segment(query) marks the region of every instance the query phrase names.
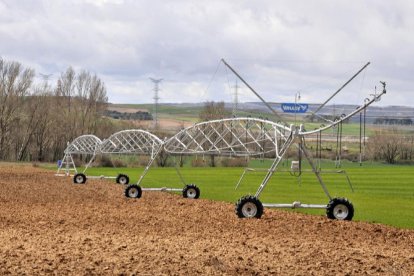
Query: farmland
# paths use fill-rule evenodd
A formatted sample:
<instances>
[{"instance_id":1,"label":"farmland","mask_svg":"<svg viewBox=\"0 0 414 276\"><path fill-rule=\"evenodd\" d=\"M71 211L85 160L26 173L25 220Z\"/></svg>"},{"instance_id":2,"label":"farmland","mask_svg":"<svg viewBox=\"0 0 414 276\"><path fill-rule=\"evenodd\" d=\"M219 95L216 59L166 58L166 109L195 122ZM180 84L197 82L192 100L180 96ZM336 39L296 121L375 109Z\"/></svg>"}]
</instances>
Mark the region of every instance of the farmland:
<instances>
[{"instance_id":1,"label":"farmland","mask_svg":"<svg viewBox=\"0 0 414 276\"><path fill-rule=\"evenodd\" d=\"M54 176L53 171L34 167L30 165L1 164L0 169L0 274L22 275L27 274L87 274L112 275L116 274L187 275L201 274L208 275L317 275L321 274L346 275L370 274L383 275L412 275L414 271L414 232L410 230L357 221L332 221L324 217L277 210L266 210L262 219L239 219L234 215L234 204L206 199L217 191L208 189L207 182L215 182L211 187L220 187L220 183L227 187L223 191L232 191L234 183L224 181L227 177L236 180L236 169L219 170L202 168L195 170L184 168L185 177L198 182L203 191L203 198L196 200L185 199L178 195L159 192L145 193L139 200L127 199L122 195L123 187L107 180L90 180L84 185L74 185L71 178ZM159 185L165 185L165 177L173 176L173 170L156 169L151 172L152 176L158 175ZM359 217L366 207L360 205L362 201L355 198ZM400 191L395 195L378 194L378 198L387 198L399 197ZM388 206L389 211L398 207ZM359 183L354 189L362 189ZM246 184L241 189L250 189ZM399 172L406 172L403 167ZM371 187L372 192L378 187Z\"/></svg>"},{"instance_id":2,"label":"farmland","mask_svg":"<svg viewBox=\"0 0 414 276\"><path fill-rule=\"evenodd\" d=\"M99 167L89 168L86 173L89 178L86 184L74 184L72 178L53 176L57 165L45 164L2 164L0 172L0 211L1 223L0 274L133 274L181 274L185 275L204 274L210 275L325 274L343 275L360 274L413 274L414 189L411 180L414 176L410 166L364 162L361 167L358 163L343 160L341 168L334 168L333 161L321 160L322 174L332 197L348 197L353 202L356 211L354 221L336 221L327 219L323 210L278 210L266 209L261 219L238 219L234 212L234 202L243 195L254 194L272 160L251 159L248 166L254 169L249 171L236 191L235 185L244 169L231 167L207 167L209 156L186 157L180 170L187 183L195 183L201 190L201 198L197 200L185 199L179 193L151 192L145 191L140 199L131 199L124 196L125 187L101 176L115 176L120 173L128 174L132 183L136 182L143 169L145 158L130 155L115 157L119 168ZM301 176L292 176L289 171L290 163L288 159L278 167L278 171L259 198L265 203L291 203L295 201L314 204L328 204L328 199L305 163ZM152 167L141 185L145 187L161 187L182 188L183 184L173 167ZM193 114L174 114L168 120L187 118L190 125L197 119ZM324 145L330 153L334 153L335 141L325 141ZM358 132L357 124L349 124L351 135ZM352 187L348 183L342 169L347 171L352 181ZM307 146L313 153L312 140L308 140ZM192 167L193 161L200 165L206 167ZM217 156L217 164L224 164L221 159ZM290 151L286 156L292 159ZM167 165L171 165L171 157Z\"/></svg>"},{"instance_id":3,"label":"farmland","mask_svg":"<svg viewBox=\"0 0 414 276\"><path fill-rule=\"evenodd\" d=\"M333 162L324 161L322 165L322 175L332 196L349 198L354 204L356 211L354 220L381 223L403 228L414 228L414 185L412 181L414 177L414 171L411 166L403 165L387 165L379 163L365 163L361 166L357 163L343 161L341 169L335 169ZM255 193L266 172L261 171L251 172L246 175L239 188L235 191L235 186L244 168L192 168L186 166L180 170L186 182L195 184L200 187L203 198L233 203L243 195ZM308 203L327 204L328 200L316 179L304 162L304 173L299 177L291 176L287 170L290 164L286 162L281 167L282 172L276 173L264 191L261 197L262 202L273 203L290 203L297 201ZM143 182L143 187L183 187L174 168L151 168ZM87 170L87 175L101 176L99 175L115 176L119 173L125 173L129 175L132 183L136 182L144 168L91 168ZM256 168L267 168L271 165L269 160L252 160L250 166ZM297 211L318 215L324 215L324 210L306 210L300 209ZM349 185L344 174L332 173L339 170L345 170L350 177L353 191Z\"/></svg>"}]
</instances>

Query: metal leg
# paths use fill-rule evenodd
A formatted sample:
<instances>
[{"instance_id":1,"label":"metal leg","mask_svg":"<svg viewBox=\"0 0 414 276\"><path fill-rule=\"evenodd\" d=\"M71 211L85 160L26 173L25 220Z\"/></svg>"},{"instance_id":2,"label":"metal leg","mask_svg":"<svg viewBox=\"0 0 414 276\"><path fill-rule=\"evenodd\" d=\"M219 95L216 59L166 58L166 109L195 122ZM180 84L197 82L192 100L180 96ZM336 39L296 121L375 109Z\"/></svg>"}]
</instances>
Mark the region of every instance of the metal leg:
<instances>
[{"instance_id":1,"label":"metal leg","mask_svg":"<svg viewBox=\"0 0 414 276\"><path fill-rule=\"evenodd\" d=\"M187 184L184 179L177 165L174 166L177 173L183 185L187 185Z\"/></svg>"},{"instance_id":2,"label":"metal leg","mask_svg":"<svg viewBox=\"0 0 414 276\"><path fill-rule=\"evenodd\" d=\"M146 167L144 170L144 171L141 175L138 181L137 180L137 185L141 185L140 184L145 176L148 172L149 169L156 158L161 150L162 150L162 148L161 146L151 158Z\"/></svg>"},{"instance_id":3,"label":"metal leg","mask_svg":"<svg viewBox=\"0 0 414 276\"><path fill-rule=\"evenodd\" d=\"M237 190L244 177L246 173L249 169L250 168L245 168L240 178L239 179L239 180L236 185L235 190Z\"/></svg>"},{"instance_id":4,"label":"metal leg","mask_svg":"<svg viewBox=\"0 0 414 276\"><path fill-rule=\"evenodd\" d=\"M69 175L70 173L70 169L69 162L70 160L68 159L72 159L71 155L66 154L65 156L66 158L65 157L66 161L65 159L66 170L65 171L66 175Z\"/></svg>"},{"instance_id":5,"label":"metal leg","mask_svg":"<svg viewBox=\"0 0 414 276\"><path fill-rule=\"evenodd\" d=\"M76 175L78 173L75 163L71 154L69 154L70 161L73 166L73 169ZM67 174L69 175L70 173L70 169L68 169Z\"/></svg>"},{"instance_id":6,"label":"metal leg","mask_svg":"<svg viewBox=\"0 0 414 276\"><path fill-rule=\"evenodd\" d=\"M64 156L65 157L63 157L61 162L58 167L56 174L56 175L60 173L60 171L62 168L62 167L64 164L67 157L66 156L66 152Z\"/></svg>"},{"instance_id":7,"label":"metal leg","mask_svg":"<svg viewBox=\"0 0 414 276\"><path fill-rule=\"evenodd\" d=\"M77 171L76 166L70 153L65 153L65 154L59 167L56 173L56 175L60 175L60 170L61 172L63 165L64 167L65 175L68 176L70 175L70 171L73 170L75 173L76 175ZM71 170L71 165L74 168L72 169Z\"/></svg>"},{"instance_id":8,"label":"metal leg","mask_svg":"<svg viewBox=\"0 0 414 276\"><path fill-rule=\"evenodd\" d=\"M276 158L272 164L266 175L258 189L255 195L256 198L258 198L272 176L275 172L277 167L285 154L288 148L289 148L293 141L293 132L288 138L284 145L279 154L277 153L276 152L277 156Z\"/></svg>"},{"instance_id":9,"label":"metal leg","mask_svg":"<svg viewBox=\"0 0 414 276\"><path fill-rule=\"evenodd\" d=\"M350 179L348 175L345 171L342 171L343 174L345 174L348 184L350 187L352 192L354 192L354 190Z\"/></svg>"},{"instance_id":10,"label":"metal leg","mask_svg":"<svg viewBox=\"0 0 414 276\"><path fill-rule=\"evenodd\" d=\"M320 173L317 169L317 168L312 159L309 152L303 147L304 143L304 139L303 136L300 138L302 142L300 145L300 149L311 166L312 168L312 170L316 176L322 188L329 199L331 200L332 198L329 193L326 186L323 181L320 175Z\"/></svg>"},{"instance_id":11,"label":"metal leg","mask_svg":"<svg viewBox=\"0 0 414 276\"><path fill-rule=\"evenodd\" d=\"M93 154L93 155L90 160L85 167L85 169L83 171L84 175L86 171L94 160L95 160L96 154Z\"/></svg>"}]
</instances>

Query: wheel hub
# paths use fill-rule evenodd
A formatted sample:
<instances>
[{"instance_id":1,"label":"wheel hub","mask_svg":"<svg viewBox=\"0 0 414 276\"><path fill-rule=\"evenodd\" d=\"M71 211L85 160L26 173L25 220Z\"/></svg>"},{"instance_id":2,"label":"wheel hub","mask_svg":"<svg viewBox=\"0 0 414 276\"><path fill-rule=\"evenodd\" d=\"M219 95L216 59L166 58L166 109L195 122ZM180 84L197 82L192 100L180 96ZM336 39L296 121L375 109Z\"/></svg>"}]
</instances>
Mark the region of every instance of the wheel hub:
<instances>
[{"instance_id":1,"label":"wheel hub","mask_svg":"<svg viewBox=\"0 0 414 276\"><path fill-rule=\"evenodd\" d=\"M334 207L333 213L335 217L336 218L340 220L341 220L345 219L348 215L349 212L348 207L343 204L338 204L338 205Z\"/></svg>"},{"instance_id":2,"label":"wheel hub","mask_svg":"<svg viewBox=\"0 0 414 276\"><path fill-rule=\"evenodd\" d=\"M249 218L250 217L254 217L257 213L257 207L254 203L250 202L248 202L244 204L242 208L242 212L244 216L245 217Z\"/></svg>"},{"instance_id":3,"label":"wheel hub","mask_svg":"<svg viewBox=\"0 0 414 276\"><path fill-rule=\"evenodd\" d=\"M196 197L196 193L195 189L191 188L187 190L187 197L190 198L194 198Z\"/></svg>"},{"instance_id":4,"label":"wheel hub","mask_svg":"<svg viewBox=\"0 0 414 276\"><path fill-rule=\"evenodd\" d=\"M138 195L138 189L136 188L133 188L129 189L128 195L133 198L137 197Z\"/></svg>"}]
</instances>

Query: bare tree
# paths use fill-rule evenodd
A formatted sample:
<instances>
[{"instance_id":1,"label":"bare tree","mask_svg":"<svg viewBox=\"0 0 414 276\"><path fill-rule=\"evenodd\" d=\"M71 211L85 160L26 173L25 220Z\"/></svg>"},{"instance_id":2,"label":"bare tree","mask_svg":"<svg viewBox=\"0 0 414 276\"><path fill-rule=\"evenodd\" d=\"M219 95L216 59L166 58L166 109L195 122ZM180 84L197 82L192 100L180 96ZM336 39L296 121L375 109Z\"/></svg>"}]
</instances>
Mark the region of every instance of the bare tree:
<instances>
[{"instance_id":1,"label":"bare tree","mask_svg":"<svg viewBox=\"0 0 414 276\"><path fill-rule=\"evenodd\" d=\"M34 71L30 69L25 69L19 62L7 62L0 58L0 160L31 160L48 161L55 160L61 157L68 142L83 134L94 134L101 137L107 137L116 130L122 129L125 125L102 116L107 106L106 88L102 80L86 71L77 74L73 68L69 67L60 77L55 88L50 87L46 83L42 86L33 87Z\"/></svg>"},{"instance_id":2,"label":"bare tree","mask_svg":"<svg viewBox=\"0 0 414 276\"><path fill-rule=\"evenodd\" d=\"M52 112L53 110L49 108L53 100L52 96L52 92L49 87L45 85L43 90L36 91L35 95L33 97L33 102L34 108L41 111L36 113L36 128L34 129L32 145L34 158L38 161L44 161L46 157L44 152L47 152L50 147L53 135L52 134L52 126L53 122L56 118Z\"/></svg>"},{"instance_id":3,"label":"bare tree","mask_svg":"<svg viewBox=\"0 0 414 276\"><path fill-rule=\"evenodd\" d=\"M231 114L232 113L225 109L225 102L220 102L208 101L204 103L204 105L203 109L199 112L199 117L201 121L207 121L225 118L231 115Z\"/></svg>"},{"instance_id":4,"label":"bare tree","mask_svg":"<svg viewBox=\"0 0 414 276\"><path fill-rule=\"evenodd\" d=\"M78 105L78 112L80 123L80 129L84 131L89 133L95 131L97 127L98 122L107 106L107 102L106 89L103 82L95 75L93 76L89 73L83 70L77 77L77 81L76 85Z\"/></svg>"},{"instance_id":5,"label":"bare tree","mask_svg":"<svg viewBox=\"0 0 414 276\"><path fill-rule=\"evenodd\" d=\"M70 67L60 76L55 92L55 113L56 119L54 123L54 140L53 144L54 158L58 157L66 146L67 142L71 141L78 136L87 133L95 133L100 131L100 124L106 124L106 119L102 118L103 111L107 108L107 99L105 84L95 75L92 76L89 72L83 71L78 74Z\"/></svg>"},{"instance_id":6,"label":"bare tree","mask_svg":"<svg viewBox=\"0 0 414 276\"><path fill-rule=\"evenodd\" d=\"M44 99L37 95L32 95L34 96L26 98L25 103L24 109L25 111L22 117L22 124L19 133L18 137L19 143L18 142L19 149L16 160L23 161L27 156L30 143L33 141L34 135L41 121L41 118L48 113L44 105Z\"/></svg>"},{"instance_id":7,"label":"bare tree","mask_svg":"<svg viewBox=\"0 0 414 276\"><path fill-rule=\"evenodd\" d=\"M0 159L4 160L5 159L10 158L10 152L14 138L11 134L15 128L19 127L21 115L23 111L22 107L24 103L25 96L28 95L34 76L34 71L31 69L24 69L21 64L17 62L7 62L0 58Z\"/></svg>"},{"instance_id":8,"label":"bare tree","mask_svg":"<svg viewBox=\"0 0 414 276\"><path fill-rule=\"evenodd\" d=\"M54 140L56 144L60 144L60 141L71 141L77 136L76 131L77 127L76 120L76 110L74 110L74 100L75 80L76 74L73 68L69 67L64 73L62 73L57 83L57 86L55 92L55 103L54 105L57 118L55 122L55 130L56 136ZM64 146L67 142L63 142Z\"/></svg>"},{"instance_id":9,"label":"bare tree","mask_svg":"<svg viewBox=\"0 0 414 276\"><path fill-rule=\"evenodd\" d=\"M222 102L206 101L203 108L199 113L199 117L201 121L207 121L225 118L231 115L231 114L232 113L225 109L225 104L226 103ZM215 159L215 155L211 153L210 158L210 166L215 168L216 164ZM215 138L214 135L213 133L213 138Z\"/></svg>"},{"instance_id":10,"label":"bare tree","mask_svg":"<svg viewBox=\"0 0 414 276\"><path fill-rule=\"evenodd\" d=\"M376 132L369 138L368 143L368 151L372 159L377 160L383 160L390 164L394 164L399 156L400 152L400 146L403 140L400 134L395 130L387 132Z\"/></svg>"}]
</instances>

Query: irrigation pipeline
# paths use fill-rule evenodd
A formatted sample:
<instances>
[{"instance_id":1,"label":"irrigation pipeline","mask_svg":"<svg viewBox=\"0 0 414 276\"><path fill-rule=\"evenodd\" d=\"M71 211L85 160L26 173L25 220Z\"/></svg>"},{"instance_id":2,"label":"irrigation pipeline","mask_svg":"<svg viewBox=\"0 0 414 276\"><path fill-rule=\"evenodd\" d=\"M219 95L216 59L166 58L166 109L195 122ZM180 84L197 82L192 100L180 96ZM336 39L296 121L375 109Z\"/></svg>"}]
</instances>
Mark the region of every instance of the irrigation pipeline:
<instances>
[{"instance_id":1,"label":"irrigation pipeline","mask_svg":"<svg viewBox=\"0 0 414 276\"><path fill-rule=\"evenodd\" d=\"M359 163L361 167L362 165L363 154L365 150L365 146L366 138L365 140L366 134L366 109L364 109L364 110L360 115L359 124L360 122L359 141Z\"/></svg>"},{"instance_id":2,"label":"irrigation pipeline","mask_svg":"<svg viewBox=\"0 0 414 276\"><path fill-rule=\"evenodd\" d=\"M318 160L318 165L317 167L320 172L321 165L322 153L322 131L318 131L320 132L317 132L316 145L316 157Z\"/></svg>"},{"instance_id":3,"label":"irrigation pipeline","mask_svg":"<svg viewBox=\"0 0 414 276\"><path fill-rule=\"evenodd\" d=\"M343 123L341 120L337 127L337 134L336 151L336 159L335 166L336 168L340 168L341 167L341 163L342 145L342 129Z\"/></svg>"}]
</instances>

